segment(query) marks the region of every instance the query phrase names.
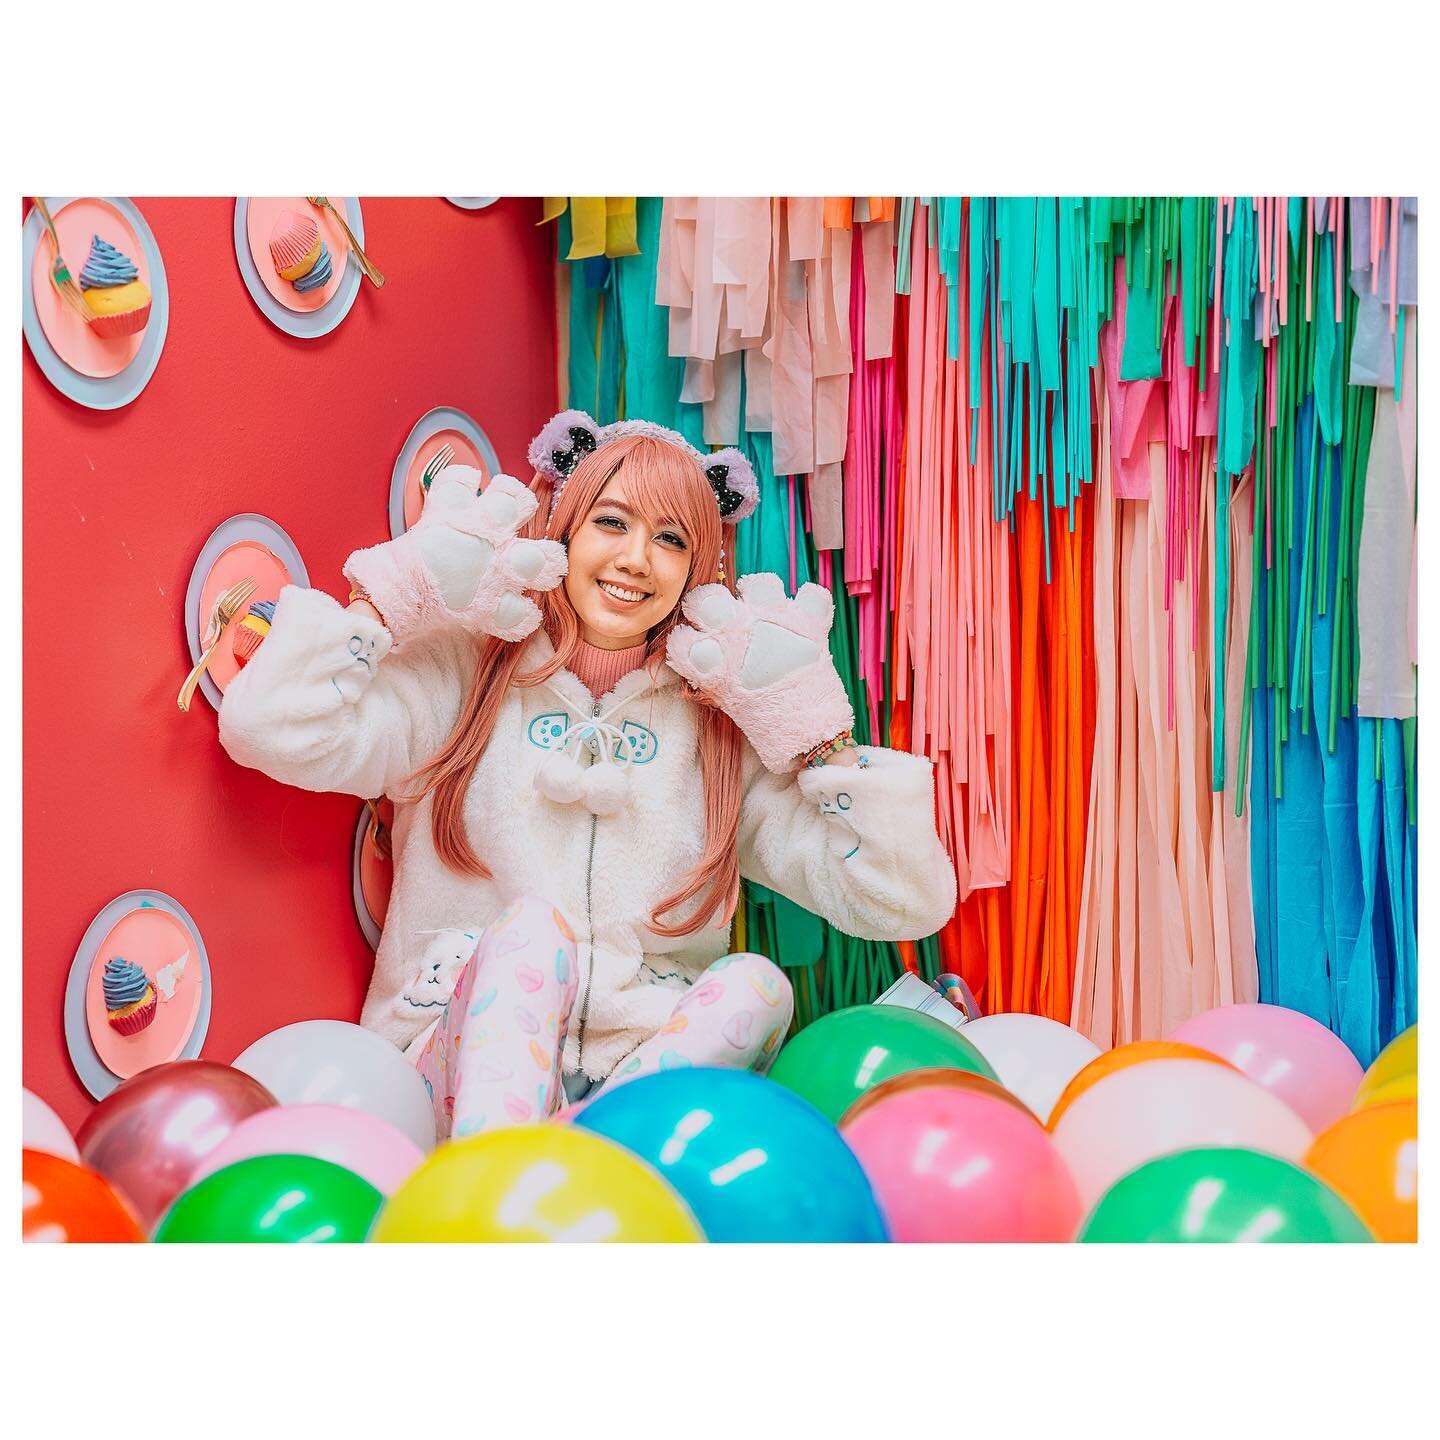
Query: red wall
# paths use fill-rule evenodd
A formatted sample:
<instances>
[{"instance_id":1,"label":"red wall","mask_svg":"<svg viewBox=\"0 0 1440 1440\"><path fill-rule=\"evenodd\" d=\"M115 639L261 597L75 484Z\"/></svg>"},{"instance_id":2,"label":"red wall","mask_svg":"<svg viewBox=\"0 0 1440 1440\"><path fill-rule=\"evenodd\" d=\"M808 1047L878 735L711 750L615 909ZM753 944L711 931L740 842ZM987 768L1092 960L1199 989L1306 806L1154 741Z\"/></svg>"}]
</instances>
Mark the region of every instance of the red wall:
<instances>
[{"instance_id":1,"label":"red wall","mask_svg":"<svg viewBox=\"0 0 1440 1440\"><path fill-rule=\"evenodd\" d=\"M131 405L107 414L80 408L53 390L26 351L23 373L24 523L23 1080L76 1128L92 1104L69 1063L61 1021L66 976L86 926L107 901L130 888L155 887L182 902L203 933L212 970L213 1010L203 1056L227 1062L258 1036L286 1023L313 1017L357 1018L373 961L351 906L350 854L360 801L290 789L232 763L217 743L215 714L201 695L183 716L174 701L189 664L182 613L187 580L202 543L221 520L251 510L277 520L300 549L314 586L344 597L341 563L352 549L388 538L387 503L392 464L415 419L436 404L466 409L488 433L506 470L518 473L531 435L557 408L552 232L537 228L539 201L508 198L481 212L464 212L438 199L363 200L367 250L387 280L382 291L365 284L341 327L320 340L297 340L278 331L251 302L233 256L231 199L137 199L165 259L171 306L167 343L150 384Z\"/></svg>"}]
</instances>

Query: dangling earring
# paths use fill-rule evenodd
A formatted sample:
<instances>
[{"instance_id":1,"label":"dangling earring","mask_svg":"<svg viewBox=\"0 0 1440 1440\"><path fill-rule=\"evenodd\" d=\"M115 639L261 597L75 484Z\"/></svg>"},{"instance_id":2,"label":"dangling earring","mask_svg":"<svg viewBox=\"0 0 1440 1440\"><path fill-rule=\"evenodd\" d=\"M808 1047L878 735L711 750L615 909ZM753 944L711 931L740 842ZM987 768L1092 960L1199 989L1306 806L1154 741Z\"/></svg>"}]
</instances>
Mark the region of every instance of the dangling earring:
<instances>
[{"instance_id":1,"label":"dangling earring","mask_svg":"<svg viewBox=\"0 0 1440 1440\"><path fill-rule=\"evenodd\" d=\"M725 559L725 551L723 543L720 550L717 578L718 583L724 584L726 582Z\"/></svg>"}]
</instances>

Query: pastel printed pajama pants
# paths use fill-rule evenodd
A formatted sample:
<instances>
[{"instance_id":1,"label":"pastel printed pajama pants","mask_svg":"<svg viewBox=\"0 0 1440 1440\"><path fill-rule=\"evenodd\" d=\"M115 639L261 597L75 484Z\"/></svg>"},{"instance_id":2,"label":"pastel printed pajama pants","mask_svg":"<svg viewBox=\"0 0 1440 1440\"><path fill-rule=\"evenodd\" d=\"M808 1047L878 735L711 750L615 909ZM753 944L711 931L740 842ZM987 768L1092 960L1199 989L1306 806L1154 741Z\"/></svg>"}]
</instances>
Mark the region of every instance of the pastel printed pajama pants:
<instances>
[{"instance_id":1,"label":"pastel printed pajama pants","mask_svg":"<svg viewBox=\"0 0 1440 1440\"><path fill-rule=\"evenodd\" d=\"M462 969L444 1013L416 1063L434 1104L438 1136L455 1137L543 1119L555 1113L562 1096L562 1050L578 991L577 945L566 918L545 900L527 896L510 905L482 935L473 955ZM779 969L763 956L743 952L719 958L682 994L666 1024L621 1062L605 1084L611 1086L660 1070L680 1066L708 1066L765 1071L773 1061L791 1020L793 1005L790 983Z\"/></svg>"}]
</instances>

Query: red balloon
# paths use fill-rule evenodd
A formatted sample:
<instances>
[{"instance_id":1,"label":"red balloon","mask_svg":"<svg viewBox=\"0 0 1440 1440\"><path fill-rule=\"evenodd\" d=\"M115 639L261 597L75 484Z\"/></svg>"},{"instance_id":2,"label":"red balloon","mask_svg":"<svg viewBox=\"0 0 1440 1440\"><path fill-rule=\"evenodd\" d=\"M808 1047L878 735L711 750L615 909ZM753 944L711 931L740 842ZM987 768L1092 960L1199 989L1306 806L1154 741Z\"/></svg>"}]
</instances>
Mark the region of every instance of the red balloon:
<instances>
[{"instance_id":1,"label":"red balloon","mask_svg":"<svg viewBox=\"0 0 1440 1440\"><path fill-rule=\"evenodd\" d=\"M22 1150L22 1241L71 1243L94 1242L143 1242L146 1238L131 1210L105 1179L93 1171L46 1152L26 1149Z\"/></svg>"},{"instance_id":2,"label":"red balloon","mask_svg":"<svg viewBox=\"0 0 1440 1440\"><path fill-rule=\"evenodd\" d=\"M75 1135L83 1163L107 1178L133 1206L147 1232L153 1229L172 1200L186 1187L194 1167L244 1119L279 1102L254 1078L227 1065L201 1060L182 1060L151 1067L126 1080L100 1102Z\"/></svg>"}]
</instances>

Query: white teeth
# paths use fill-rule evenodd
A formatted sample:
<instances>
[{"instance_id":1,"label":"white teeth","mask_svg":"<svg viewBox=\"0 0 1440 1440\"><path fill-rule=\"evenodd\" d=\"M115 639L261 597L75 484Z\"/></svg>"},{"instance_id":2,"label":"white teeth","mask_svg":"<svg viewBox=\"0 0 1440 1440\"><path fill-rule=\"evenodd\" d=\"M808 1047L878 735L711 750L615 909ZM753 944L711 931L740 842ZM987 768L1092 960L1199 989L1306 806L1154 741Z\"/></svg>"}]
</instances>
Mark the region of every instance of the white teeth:
<instances>
[{"instance_id":1,"label":"white teeth","mask_svg":"<svg viewBox=\"0 0 1440 1440\"><path fill-rule=\"evenodd\" d=\"M601 581L596 583L608 594L622 601L633 603L649 597L643 592L625 590L608 582Z\"/></svg>"}]
</instances>

